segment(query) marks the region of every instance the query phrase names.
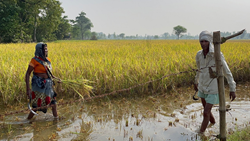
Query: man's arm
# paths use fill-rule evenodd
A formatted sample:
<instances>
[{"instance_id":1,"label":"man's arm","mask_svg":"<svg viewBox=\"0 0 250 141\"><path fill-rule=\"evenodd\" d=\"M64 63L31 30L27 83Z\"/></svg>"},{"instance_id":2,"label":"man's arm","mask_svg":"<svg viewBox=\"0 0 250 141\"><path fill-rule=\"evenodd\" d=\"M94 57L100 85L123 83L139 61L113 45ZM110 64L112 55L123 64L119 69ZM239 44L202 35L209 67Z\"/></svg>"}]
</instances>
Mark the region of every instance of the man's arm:
<instances>
[{"instance_id":1,"label":"man's arm","mask_svg":"<svg viewBox=\"0 0 250 141\"><path fill-rule=\"evenodd\" d=\"M197 70L196 73L194 85L194 90L197 91L198 91L198 85L199 77L199 73L200 69L199 71L200 67L200 63L198 58L198 54L197 52L196 59L196 64L198 72Z\"/></svg>"},{"instance_id":2,"label":"man's arm","mask_svg":"<svg viewBox=\"0 0 250 141\"><path fill-rule=\"evenodd\" d=\"M221 54L221 58L223 70L223 73L226 78L229 85L230 91L230 99L233 101L236 97L236 93L235 95L236 89L236 84L233 77L231 72L228 66L222 53Z\"/></svg>"}]
</instances>

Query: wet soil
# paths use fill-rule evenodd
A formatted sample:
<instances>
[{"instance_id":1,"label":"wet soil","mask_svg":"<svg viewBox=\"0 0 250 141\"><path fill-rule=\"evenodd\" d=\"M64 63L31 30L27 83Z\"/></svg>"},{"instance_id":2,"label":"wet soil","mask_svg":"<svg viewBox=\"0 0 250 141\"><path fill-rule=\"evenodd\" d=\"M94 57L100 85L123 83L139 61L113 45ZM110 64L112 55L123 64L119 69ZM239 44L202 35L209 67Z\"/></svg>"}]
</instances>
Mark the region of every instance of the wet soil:
<instances>
[{"instance_id":1,"label":"wet soil","mask_svg":"<svg viewBox=\"0 0 250 141\"><path fill-rule=\"evenodd\" d=\"M57 140L61 141L68 140L80 140L103 141L168 141L172 140L176 141L181 140L185 140L189 141L206 139L211 140L216 140L215 135L219 134L219 117L218 104L213 107L212 111L217 123L206 129L205 136L200 136L194 131L198 129L202 121L203 108L200 101L193 101L192 96L195 92L190 88L179 88L171 93L163 94L156 94L141 96L134 96L130 94L126 95L116 95L116 98L107 97L98 99L88 102L79 102L69 105L58 106L59 118L55 119L52 115L50 110L45 114L41 112L31 120L26 120L27 114L29 113L22 113L6 116L0 119L0 140L18 140L22 141L31 140ZM226 116L228 134L232 134L237 129L243 128L250 125L250 115L248 114L250 110L250 83L237 84L237 99L231 103L228 96L229 92L227 87L225 92L226 96L226 105L230 105L230 109ZM7 109L1 109L0 112L15 111L15 107L10 107ZM63 102L62 98L58 103Z\"/></svg>"}]
</instances>

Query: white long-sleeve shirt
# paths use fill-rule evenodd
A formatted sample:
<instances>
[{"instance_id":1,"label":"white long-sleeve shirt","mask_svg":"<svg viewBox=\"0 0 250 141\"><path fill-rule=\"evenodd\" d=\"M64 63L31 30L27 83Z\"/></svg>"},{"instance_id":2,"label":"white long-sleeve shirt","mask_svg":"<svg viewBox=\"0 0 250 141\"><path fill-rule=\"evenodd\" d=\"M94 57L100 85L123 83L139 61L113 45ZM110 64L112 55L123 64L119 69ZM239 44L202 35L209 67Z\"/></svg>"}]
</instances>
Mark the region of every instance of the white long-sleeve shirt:
<instances>
[{"instance_id":1,"label":"white long-sleeve shirt","mask_svg":"<svg viewBox=\"0 0 250 141\"><path fill-rule=\"evenodd\" d=\"M216 71L214 53L214 49L212 45L211 47L210 45L208 54L204 58L203 50L198 51L196 57L196 62L198 70L195 77L195 81L196 85L198 82L198 90L206 94L218 94L218 89L217 78L210 78L209 69L210 66L214 72ZM226 78L229 85L230 91L231 92L235 92L236 90L236 84L234 80L231 72L228 66L222 53L221 54L221 59L223 71L223 74Z\"/></svg>"}]
</instances>

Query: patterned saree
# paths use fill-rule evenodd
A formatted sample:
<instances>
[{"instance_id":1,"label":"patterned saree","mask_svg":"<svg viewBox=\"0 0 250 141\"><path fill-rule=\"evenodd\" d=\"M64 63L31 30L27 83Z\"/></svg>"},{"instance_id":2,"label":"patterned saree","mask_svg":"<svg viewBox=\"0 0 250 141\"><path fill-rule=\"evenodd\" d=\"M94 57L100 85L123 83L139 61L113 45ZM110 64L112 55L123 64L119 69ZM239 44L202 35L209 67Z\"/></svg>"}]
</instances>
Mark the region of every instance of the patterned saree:
<instances>
[{"instance_id":1,"label":"patterned saree","mask_svg":"<svg viewBox=\"0 0 250 141\"><path fill-rule=\"evenodd\" d=\"M56 101L55 100L56 94L53 89L53 82L51 78L52 77L51 75L47 73L48 74L49 78L46 79L42 78L39 77L33 74L32 81L31 86L32 84L31 106L32 105L33 108L42 107L43 107L47 106L51 104L55 104ZM40 47L38 43L38 45L36 47L35 57L32 59L34 59L39 63L45 67L46 71L47 72L48 72L48 68L50 72L52 71L51 62L42 54L44 54L43 49L44 51L44 47L42 47L43 44L39 44L42 45ZM47 110L46 108L42 108L37 111L42 111L46 114Z\"/></svg>"}]
</instances>

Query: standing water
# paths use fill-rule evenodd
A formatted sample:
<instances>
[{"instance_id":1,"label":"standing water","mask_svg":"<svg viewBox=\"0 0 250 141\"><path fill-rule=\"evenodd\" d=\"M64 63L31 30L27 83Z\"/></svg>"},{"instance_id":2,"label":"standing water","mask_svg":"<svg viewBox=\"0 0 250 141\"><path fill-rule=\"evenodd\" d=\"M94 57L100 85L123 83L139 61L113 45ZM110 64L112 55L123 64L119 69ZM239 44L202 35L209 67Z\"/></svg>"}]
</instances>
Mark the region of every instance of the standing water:
<instances>
[{"instance_id":1,"label":"standing water","mask_svg":"<svg viewBox=\"0 0 250 141\"><path fill-rule=\"evenodd\" d=\"M171 141L169 140L178 141L186 140L189 141L206 139L215 140L215 136L219 134L219 117L218 104L213 107L212 111L217 123L206 129L205 136L201 136L196 133L195 130L199 129L203 118L203 108L200 102L192 101L192 96L194 92L191 88L181 88L172 93L164 94L157 94L143 97L133 96L131 94L125 95L116 95L116 98L102 98L89 102L76 103L72 105L68 105L58 106L59 117L58 119L54 119L49 109L46 115L41 112L31 120L26 120L27 113L22 113L3 117L0 122L0 140L16 140L21 141L32 140L36 141L41 140L57 140L61 141L72 140L109 141ZM232 134L237 129L243 128L250 124L248 119L250 118L249 112L250 110L250 85L248 83L237 86L237 99L231 103L228 97L229 91L225 92L227 101L225 105L230 105L230 109L226 116L228 134Z\"/></svg>"}]
</instances>

